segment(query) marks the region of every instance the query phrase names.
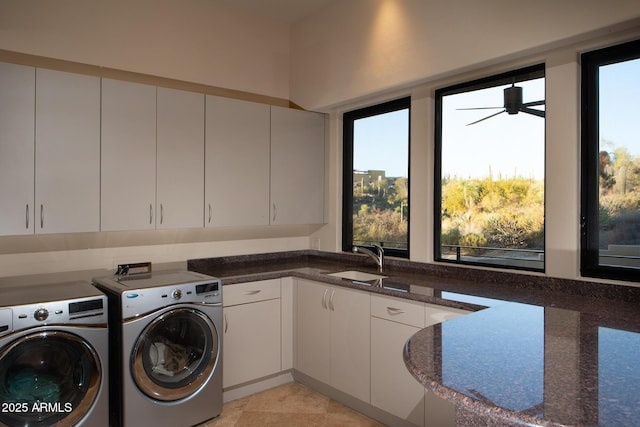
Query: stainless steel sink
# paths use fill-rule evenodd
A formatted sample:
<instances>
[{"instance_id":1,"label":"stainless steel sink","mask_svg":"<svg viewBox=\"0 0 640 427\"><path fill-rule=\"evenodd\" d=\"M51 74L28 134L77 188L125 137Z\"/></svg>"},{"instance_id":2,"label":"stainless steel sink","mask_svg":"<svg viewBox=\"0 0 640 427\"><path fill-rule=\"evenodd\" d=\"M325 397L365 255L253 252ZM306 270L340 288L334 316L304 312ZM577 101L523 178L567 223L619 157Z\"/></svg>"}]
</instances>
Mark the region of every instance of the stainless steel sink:
<instances>
[{"instance_id":1,"label":"stainless steel sink","mask_svg":"<svg viewBox=\"0 0 640 427\"><path fill-rule=\"evenodd\" d=\"M337 277L357 281L369 281L386 278L389 276L387 276L363 272L355 270L348 270L332 273L326 274L329 276Z\"/></svg>"}]
</instances>

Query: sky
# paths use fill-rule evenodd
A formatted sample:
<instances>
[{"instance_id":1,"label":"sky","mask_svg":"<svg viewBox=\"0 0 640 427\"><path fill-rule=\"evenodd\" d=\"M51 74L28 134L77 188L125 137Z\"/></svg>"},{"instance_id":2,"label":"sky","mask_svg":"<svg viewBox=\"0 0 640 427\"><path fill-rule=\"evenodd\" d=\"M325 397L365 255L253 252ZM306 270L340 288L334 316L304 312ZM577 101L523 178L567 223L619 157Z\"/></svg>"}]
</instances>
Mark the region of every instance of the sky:
<instances>
[{"instance_id":1,"label":"sky","mask_svg":"<svg viewBox=\"0 0 640 427\"><path fill-rule=\"evenodd\" d=\"M504 85L491 88L447 96L443 98L442 151L442 175L463 178L483 178L488 176L509 178L514 176L539 179L544 178L544 126L545 122L543 118L521 112L515 115L504 113L475 124L468 124L503 110L504 100L504 89L512 85ZM523 88L523 103L545 99L544 78L517 83ZM494 109L459 110L459 108L498 107ZM543 110L545 106L537 106L532 108Z\"/></svg>"},{"instance_id":2,"label":"sky","mask_svg":"<svg viewBox=\"0 0 640 427\"><path fill-rule=\"evenodd\" d=\"M447 96L443 100L443 137L442 170L443 176L466 178L483 178L492 175L495 179L500 175L507 178L516 176L543 180L545 164L545 119L521 112L515 115L502 114L472 125L467 124L503 110L503 90L510 84L487 89ZM631 154L640 156L640 59L600 68L601 111L600 122L601 141L611 141L616 147L626 146ZM381 169L391 177L407 176L408 164L408 110L403 110L354 121L354 170ZM544 78L517 83L523 88L523 103L545 99ZM463 110L459 108L499 107L495 109ZM544 110L544 106L535 106L536 109Z\"/></svg>"},{"instance_id":3,"label":"sky","mask_svg":"<svg viewBox=\"0 0 640 427\"><path fill-rule=\"evenodd\" d=\"M600 140L609 141L617 147L626 146L630 154L640 157L640 59L600 67ZM601 149L607 149L611 147L601 145Z\"/></svg>"},{"instance_id":4,"label":"sky","mask_svg":"<svg viewBox=\"0 0 640 427\"><path fill-rule=\"evenodd\" d=\"M408 177L408 133L409 113L406 109L354 121L354 170L386 170L386 177Z\"/></svg>"}]
</instances>

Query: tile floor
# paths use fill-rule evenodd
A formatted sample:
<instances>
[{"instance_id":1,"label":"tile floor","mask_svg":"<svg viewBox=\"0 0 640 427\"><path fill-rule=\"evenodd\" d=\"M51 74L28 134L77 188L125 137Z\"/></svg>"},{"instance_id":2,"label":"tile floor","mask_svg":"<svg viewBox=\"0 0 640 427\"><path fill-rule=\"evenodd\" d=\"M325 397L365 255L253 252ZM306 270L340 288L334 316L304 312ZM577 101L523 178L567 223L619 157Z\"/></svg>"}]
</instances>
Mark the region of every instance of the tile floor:
<instances>
[{"instance_id":1,"label":"tile floor","mask_svg":"<svg viewBox=\"0 0 640 427\"><path fill-rule=\"evenodd\" d=\"M226 403L223 407L222 415L200 427L262 427L271 426L286 427L290 426L321 427L379 427L383 425L345 406L298 383L292 382L250 396Z\"/></svg>"}]
</instances>

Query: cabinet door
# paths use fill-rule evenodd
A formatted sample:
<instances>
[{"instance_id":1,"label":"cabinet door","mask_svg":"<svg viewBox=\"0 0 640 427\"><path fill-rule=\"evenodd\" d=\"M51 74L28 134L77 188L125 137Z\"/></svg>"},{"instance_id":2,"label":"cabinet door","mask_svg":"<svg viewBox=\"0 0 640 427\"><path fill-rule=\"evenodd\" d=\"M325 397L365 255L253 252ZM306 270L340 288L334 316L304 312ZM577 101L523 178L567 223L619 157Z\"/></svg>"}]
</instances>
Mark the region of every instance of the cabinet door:
<instances>
[{"instance_id":1,"label":"cabinet door","mask_svg":"<svg viewBox=\"0 0 640 427\"><path fill-rule=\"evenodd\" d=\"M270 113L268 105L207 95L206 100L206 183L205 226L234 226L265 225L269 224Z\"/></svg>"},{"instance_id":2,"label":"cabinet door","mask_svg":"<svg viewBox=\"0 0 640 427\"><path fill-rule=\"evenodd\" d=\"M323 223L324 219L324 117L322 114L271 106L271 224L306 224Z\"/></svg>"},{"instance_id":3,"label":"cabinet door","mask_svg":"<svg viewBox=\"0 0 640 427\"><path fill-rule=\"evenodd\" d=\"M35 105L35 68L5 63L0 63L0 122L0 235L32 234L34 230L34 127Z\"/></svg>"},{"instance_id":4,"label":"cabinet door","mask_svg":"<svg viewBox=\"0 0 640 427\"><path fill-rule=\"evenodd\" d=\"M331 341L330 318L330 313L327 303L330 290L327 286L299 279L297 287L297 369L307 375L327 384L331 381L330 345Z\"/></svg>"},{"instance_id":5,"label":"cabinet door","mask_svg":"<svg viewBox=\"0 0 640 427\"><path fill-rule=\"evenodd\" d=\"M280 298L252 303L233 306L224 308L224 317L225 321L224 330L223 361L223 387L226 388L277 373L281 371L281 345Z\"/></svg>"},{"instance_id":6,"label":"cabinet door","mask_svg":"<svg viewBox=\"0 0 640 427\"><path fill-rule=\"evenodd\" d=\"M342 288L335 288L330 289L329 306L331 313L331 385L340 390L365 402L370 402L370 298L368 293Z\"/></svg>"},{"instance_id":7,"label":"cabinet door","mask_svg":"<svg viewBox=\"0 0 640 427\"><path fill-rule=\"evenodd\" d=\"M36 233L84 232L99 231L100 209L100 79L96 77L42 69L36 69L36 134L35 177Z\"/></svg>"},{"instance_id":8,"label":"cabinet door","mask_svg":"<svg viewBox=\"0 0 640 427\"><path fill-rule=\"evenodd\" d=\"M163 88L157 88L157 206L158 216L156 223L156 228L182 228L203 226L204 162L204 95L196 93Z\"/></svg>"},{"instance_id":9,"label":"cabinet door","mask_svg":"<svg viewBox=\"0 0 640 427\"><path fill-rule=\"evenodd\" d=\"M102 218L101 227L103 231L147 229L155 229L156 148L156 88L152 86L108 79L102 79L102 156L101 205Z\"/></svg>"},{"instance_id":10,"label":"cabinet door","mask_svg":"<svg viewBox=\"0 0 640 427\"><path fill-rule=\"evenodd\" d=\"M377 407L419 426L424 426L425 408L424 404L425 389L409 372L404 364L403 355L404 344L414 333L418 332L420 328L378 318L372 316L371 321L371 404Z\"/></svg>"}]
</instances>

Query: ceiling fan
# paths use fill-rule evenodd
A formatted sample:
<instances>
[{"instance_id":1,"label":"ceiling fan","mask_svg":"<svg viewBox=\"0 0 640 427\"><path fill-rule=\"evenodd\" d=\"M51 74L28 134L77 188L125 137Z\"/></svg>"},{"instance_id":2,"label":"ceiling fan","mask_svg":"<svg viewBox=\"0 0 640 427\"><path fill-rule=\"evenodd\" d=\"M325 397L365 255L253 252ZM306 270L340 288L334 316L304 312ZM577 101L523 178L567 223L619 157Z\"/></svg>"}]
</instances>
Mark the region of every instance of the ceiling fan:
<instances>
[{"instance_id":1,"label":"ceiling fan","mask_svg":"<svg viewBox=\"0 0 640 427\"><path fill-rule=\"evenodd\" d=\"M522 87L516 86L512 82L512 86L504 89L504 107L489 107L461 108L457 110L466 110L489 109L504 108L503 110L468 124L467 126L475 124L506 112L511 115L517 114L518 112L522 112L534 115L540 117L545 117L545 111L531 108L530 107L535 106L544 105L545 101L543 100L523 103L523 91Z\"/></svg>"}]
</instances>

